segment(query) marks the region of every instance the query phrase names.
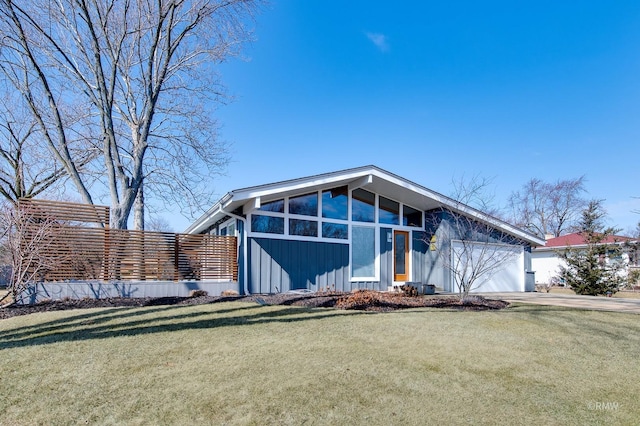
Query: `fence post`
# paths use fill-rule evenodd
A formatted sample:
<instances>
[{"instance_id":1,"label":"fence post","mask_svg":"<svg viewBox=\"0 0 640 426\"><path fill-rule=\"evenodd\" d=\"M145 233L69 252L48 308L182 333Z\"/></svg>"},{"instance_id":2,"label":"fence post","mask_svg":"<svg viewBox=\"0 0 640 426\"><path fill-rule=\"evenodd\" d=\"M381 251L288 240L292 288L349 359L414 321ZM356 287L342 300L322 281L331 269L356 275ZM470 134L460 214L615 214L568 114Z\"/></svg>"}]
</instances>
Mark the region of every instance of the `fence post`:
<instances>
[{"instance_id":1,"label":"fence post","mask_svg":"<svg viewBox=\"0 0 640 426\"><path fill-rule=\"evenodd\" d=\"M174 237L174 281L179 281L179 247L179 237L177 233Z\"/></svg>"}]
</instances>

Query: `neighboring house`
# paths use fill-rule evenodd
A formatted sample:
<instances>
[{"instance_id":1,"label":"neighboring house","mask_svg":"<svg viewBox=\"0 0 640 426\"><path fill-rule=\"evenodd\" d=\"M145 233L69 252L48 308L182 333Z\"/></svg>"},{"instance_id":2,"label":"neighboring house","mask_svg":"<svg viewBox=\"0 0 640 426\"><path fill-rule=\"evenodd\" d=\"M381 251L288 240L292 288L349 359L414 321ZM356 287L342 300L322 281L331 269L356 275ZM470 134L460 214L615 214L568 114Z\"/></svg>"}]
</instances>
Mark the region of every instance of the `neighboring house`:
<instances>
[{"instance_id":1,"label":"neighboring house","mask_svg":"<svg viewBox=\"0 0 640 426\"><path fill-rule=\"evenodd\" d=\"M560 266L566 266L566 263L559 257L558 253L566 251L569 248L575 249L586 248L587 244L583 236L579 233L571 233L563 236L547 239L545 245L540 247L535 247L532 251L532 267L535 274L535 280L537 285L546 285L555 283L562 284L559 280ZM633 268L638 266L638 261L636 250L626 249L623 252L622 259L617 259L625 262L627 268ZM602 241L602 244L616 244L625 246L631 243L637 243L639 240L624 236L610 236Z\"/></svg>"},{"instance_id":2,"label":"neighboring house","mask_svg":"<svg viewBox=\"0 0 640 426\"><path fill-rule=\"evenodd\" d=\"M357 168L234 190L228 193L184 232L194 234L238 235L239 289L241 293L269 293L299 290L319 291L326 289L349 291L359 288L386 290L408 282L436 285L446 291L456 292L449 271L443 264L441 250L448 256L457 243L454 238L445 239L441 230L449 226L450 214L445 209L491 226L492 232L510 235L510 244L501 246L507 251L517 250L517 255L477 291L533 291L534 285L531 269L531 246L542 245L544 241L529 233L410 181L374 166L365 166Z\"/></svg>"}]
</instances>

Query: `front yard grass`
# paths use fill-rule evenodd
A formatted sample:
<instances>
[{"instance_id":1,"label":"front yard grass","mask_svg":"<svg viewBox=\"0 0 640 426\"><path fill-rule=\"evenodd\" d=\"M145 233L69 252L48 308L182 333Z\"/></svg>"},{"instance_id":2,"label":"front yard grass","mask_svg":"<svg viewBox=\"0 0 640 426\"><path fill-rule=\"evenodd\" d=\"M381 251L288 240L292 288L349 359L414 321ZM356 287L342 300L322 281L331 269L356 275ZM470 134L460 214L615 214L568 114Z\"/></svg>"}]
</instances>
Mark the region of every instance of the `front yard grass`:
<instances>
[{"instance_id":1,"label":"front yard grass","mask_svg":"<svg viewBox=\"0 0 640 426\"><path fill-rule=\"evenodd\" d=\"M276 306L232 302L209 305L95 309L34 314L0 321L0 424L14 425L53 424L360 424L372 425L407 424L635 424L640 416L637 388L640 377L637 366L640 353L640 326L637 315L516 304L502 311L473 312L427 309L374 313Z\"/></svg>"},{"instance_id":2,"label":"front yard grass","mask_svg":"<svg viewBox=\"0 0 640 426\"><path fill-rule=\"evenodd\" d=\"M611 297L618 298L629 298L636 299L640 298L640 291L626 290L622 290L613 294ZM573 295L577 294L570 288L559 287L552 287L549 293ZM596 297L606 297L604 296L593 296Z\"/></svg>"}]
</instances>

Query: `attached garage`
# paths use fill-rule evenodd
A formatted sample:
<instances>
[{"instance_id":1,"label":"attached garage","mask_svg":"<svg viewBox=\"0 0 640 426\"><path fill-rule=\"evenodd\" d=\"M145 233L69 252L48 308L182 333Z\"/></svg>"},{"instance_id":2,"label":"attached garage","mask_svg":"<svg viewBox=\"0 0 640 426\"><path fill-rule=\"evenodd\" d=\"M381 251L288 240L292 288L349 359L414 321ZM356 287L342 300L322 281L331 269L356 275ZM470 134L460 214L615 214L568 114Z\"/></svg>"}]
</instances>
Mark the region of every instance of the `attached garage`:
<instances>
[{"instance_id":1,"label":"attached garage","mask_svg":"<svg viewBox=\"0 0 640 426\"><path fill-rule=\"evenodd\" d=\"M452 241L451 252L451 264L452 268L451 281L449 285L449 292L459 292L458 284L464 280L475 274L476 278L471 287L470 292L520 292L525 291L525 254L523 246L506 244L490 243L481 243L466 241Z\"/></svg>"}]
</instances>

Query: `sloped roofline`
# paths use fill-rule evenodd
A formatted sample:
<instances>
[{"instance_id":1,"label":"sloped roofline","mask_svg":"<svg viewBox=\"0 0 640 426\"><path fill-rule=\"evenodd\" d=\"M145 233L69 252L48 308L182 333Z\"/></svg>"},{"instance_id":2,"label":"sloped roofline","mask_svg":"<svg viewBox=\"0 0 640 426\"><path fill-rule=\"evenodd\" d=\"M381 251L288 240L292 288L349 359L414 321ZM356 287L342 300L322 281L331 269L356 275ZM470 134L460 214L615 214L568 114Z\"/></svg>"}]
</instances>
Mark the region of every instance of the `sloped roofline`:
<instances>
[{"instance_id":1,"label":"sloped roofline","mask_svg":"<svg viewBox=\"0 0 640 426\"><path fill-rule=\"evenodd\" d=\"M576 249L588 247L589 245L584 239L579 232L562 235L549 239L544 247L536 247L535 251L550 251L565 250L568 248L572 248ZM595 245L622 245L626 243L634 244L640 241L632 237L617 235L610 235L607 239Z\"/></svg>"},{"instance_id":2,"label":"sloped roofline","mask_svg":"<svg viewBox=\"0 0 640 426\"><path fill-rule=\"evenodd\" d=\"M361 180L365 181L368 177L373 176L413 192L436 202L440 206L489 224L534 245L544 245L544 240L530 233L474 208L461 203L453 199L374 165L368 165L359 167L260 185L247 187L233 190L227 193L206 212L186 229L184 233L194 233L201 232L221 218L228 212L227 208L232 205L264 197L273 197L279 194L301 192L312 187L327 187L334 183L343 183Z\"/></svg>"}]
</instances>

